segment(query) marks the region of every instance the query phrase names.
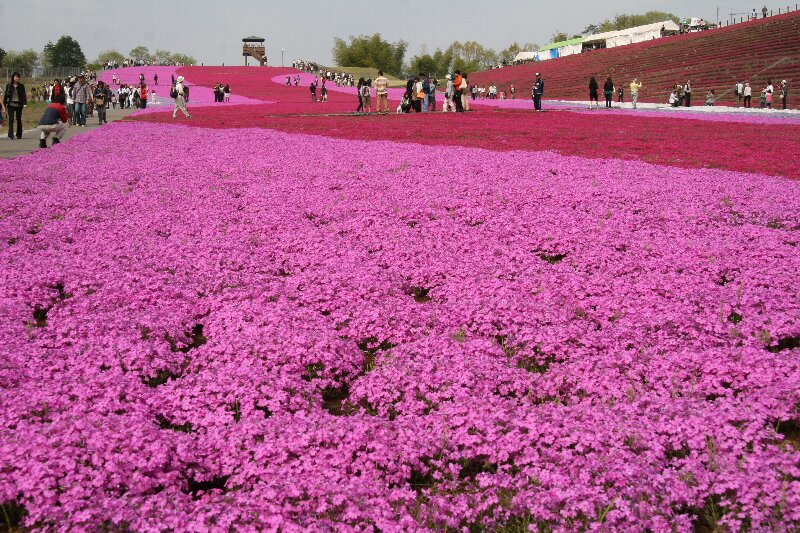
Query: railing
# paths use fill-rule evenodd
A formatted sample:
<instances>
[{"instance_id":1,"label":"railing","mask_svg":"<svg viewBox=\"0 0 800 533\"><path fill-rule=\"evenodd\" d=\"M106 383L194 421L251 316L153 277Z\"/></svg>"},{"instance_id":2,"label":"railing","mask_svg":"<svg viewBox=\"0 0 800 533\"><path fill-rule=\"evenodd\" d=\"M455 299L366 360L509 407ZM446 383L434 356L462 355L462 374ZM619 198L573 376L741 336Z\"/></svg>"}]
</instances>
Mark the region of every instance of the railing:
<instances>
[{"instance_id":1,"label":"railing","mask_svg":"<svg viewBox=\"0 0 800 533\"><path fill-rule=\"evenodd\" d=\"M718 27L728 26L742 23L757 19L763 19L763 11L756 11L756 14L750 13L744 14L740 13L736 14L731 14L727 20L723 21L718 21ZM782 6L777 9L776 13L774 9L770 9L768 13L768 17L784 14L800 10L800 4L795 3L794 7L788 4L784 10Z\"/></svg>"},{"instance_id":2,"label":"railing","mask_svg":"<svg viewBox=\"0 0 800 533\"><path fill-rule=\"evenodd\" d=\"M36 79L47 80L60 79L60 80L81 74L85 70L79 67L53 67L47 68L37 67L33 69L24 69L0 68L0 78L5 79L7 84L13 72L19 72L22 78L38 80Z\"/></svg>"}]
</instances>

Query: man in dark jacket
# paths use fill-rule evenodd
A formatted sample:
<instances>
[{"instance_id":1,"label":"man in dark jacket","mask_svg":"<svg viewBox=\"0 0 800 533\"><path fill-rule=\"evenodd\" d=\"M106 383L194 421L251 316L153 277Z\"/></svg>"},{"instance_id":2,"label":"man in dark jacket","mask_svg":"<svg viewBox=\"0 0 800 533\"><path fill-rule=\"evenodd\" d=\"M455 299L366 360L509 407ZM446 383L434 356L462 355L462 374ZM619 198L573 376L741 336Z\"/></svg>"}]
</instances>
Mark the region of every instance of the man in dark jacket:
<instances>
[{"instance_id":1,"label":"man in dark jacket","mask_svg":"<svg viewBox=\"0 0 800 533\"><path fill-rule=\"evenodd\" d=\"M47 139L51 133L54 134L52 145L58 144L63 136L69 123L69 119L67 111L64 105L65 99L63 94L58 94L51 102L45 110L42 117L39 122L38 129L40 132L40 148L47 148Z\"/></svg>"},{"instance_id":2,"label":"man in dark jacket","mask_svg":"<svg viewBox=\"0 0 800 533\"><path fill-rule=\"evenodd\" d=\"M3 97L4 104L7 110L9 122L8 137L14 140L14 125L16 119L16 139L22 139L22 110L27 107L27 97L25 87L20 81L20 76L19 72L13 72L11 78L11 82L6 85L5 91Z\"/></svg>"},{"instance_id":3,"label":"man in dark jacket","mask_svg":"<svg viewBox=\"0 0 800 533\"><path fill-rule=\"evenodd\" d=\"M532 93L534 105L536 111L542 111L541 104L541 99L543 95L544 89L544 81L541 77L540 73L536 72L536 80L532 88Z\"/></svg>"}]
</instances>

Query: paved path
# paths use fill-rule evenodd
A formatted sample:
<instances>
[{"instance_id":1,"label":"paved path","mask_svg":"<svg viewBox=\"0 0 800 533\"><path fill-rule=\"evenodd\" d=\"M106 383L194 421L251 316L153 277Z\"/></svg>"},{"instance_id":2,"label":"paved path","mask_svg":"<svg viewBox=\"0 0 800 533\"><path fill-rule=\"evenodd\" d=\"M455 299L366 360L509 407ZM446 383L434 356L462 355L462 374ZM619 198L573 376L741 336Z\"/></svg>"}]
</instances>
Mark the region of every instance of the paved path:
<instances>
[{"instance_id":1,"label":"paved path","mask_svg":"<svg viewBox=\"0 0 800 533\"><path fill-rule=\"evenodd\" d=\"M11 158L28 154L39 149L39 133L37 129L27 130L23 133L23 138L19 140L10 140L7 136L7 121L0 132L0 158ZM97 114L95 111L95 116L87 118L87 123L86 127L69 126L61 142L68 142L69 139L77 135L99 128ZM132 108L123 110L119 109L109 109L107 112L107 119L109 123L121 119L136 110ZM48 140L49 147L52 140Z\"/></svg>"}]
</instances>

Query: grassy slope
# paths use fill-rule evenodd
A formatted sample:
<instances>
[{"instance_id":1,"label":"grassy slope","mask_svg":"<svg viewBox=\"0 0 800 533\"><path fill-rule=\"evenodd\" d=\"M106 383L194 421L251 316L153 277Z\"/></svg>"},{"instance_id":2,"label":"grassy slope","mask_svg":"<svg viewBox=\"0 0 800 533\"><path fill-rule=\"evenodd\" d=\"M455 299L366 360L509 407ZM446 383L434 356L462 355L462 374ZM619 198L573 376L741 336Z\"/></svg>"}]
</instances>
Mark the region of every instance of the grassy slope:
<instances>
[{"instance_id":1,"label":"grassy slope","mask_svg":"<svg viewBox=\"0 0 800 533\"><path fill-rule=\"evenodd\" d=\"M351 67L341 67L338 66L334 67L324 67L330 70L352 74L357 80L361 77L374 79L378 78L378 70L373 68ZM386 76L389 81L389 87L405 87L406 81L387 74Z\"/></svg>"}]
</instances>

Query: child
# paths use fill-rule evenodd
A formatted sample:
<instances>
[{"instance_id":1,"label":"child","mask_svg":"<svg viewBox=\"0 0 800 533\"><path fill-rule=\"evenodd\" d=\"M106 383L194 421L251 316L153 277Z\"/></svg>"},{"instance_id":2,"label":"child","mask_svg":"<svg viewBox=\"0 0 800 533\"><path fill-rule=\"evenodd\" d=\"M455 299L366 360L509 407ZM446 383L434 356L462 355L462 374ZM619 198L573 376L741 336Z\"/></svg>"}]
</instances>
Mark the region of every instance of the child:
<instances>
[{"instance_id":1,"label":"child","mask_svg":"<svg viewBox=\"0 0 800 533\"><path fill-rule=\"evenodd\" d=\"M363 109L366 114L371 114L371 98L370 87L366 83L361 86L361 90L360 88L363 104Z\"/></svg>"},{"instance_id":2,"label":"child","mask_svg":"<svg viewBox=\"0 0 800 533\"><path fill-rule=\"evenodd\" d=\"M766 94L766 107L771 109L772 107L773 92L772 92L769 88L765 90Z\"/></svg>"},{"instance_id":3,"label":"child","mask_svg":"<svg viewBox=\"0 0 800 533\"><path fill-rule=\"evenodd\" d=\"M706 106L713 106L717 98L717 97L714 90L711 90L708 94L706 100Z\"/></svg>"},{"instance_id":4,"label":"child","mask_svg":"<svg viewBox=\"0 0 800 533\"><path fill-rule=\"evenodd\" d=\"M763 109L766 107L767 99L767 93L766 89L765 89L761 91L760 100L760 108Z\"/></svg>"}]
</instances>

